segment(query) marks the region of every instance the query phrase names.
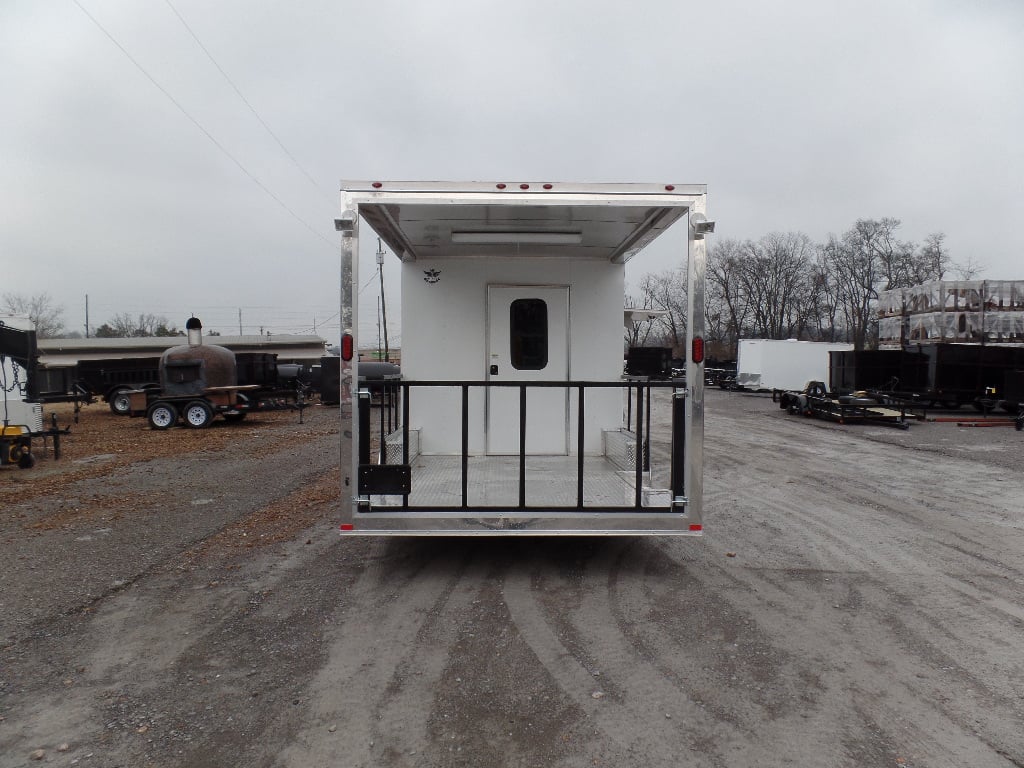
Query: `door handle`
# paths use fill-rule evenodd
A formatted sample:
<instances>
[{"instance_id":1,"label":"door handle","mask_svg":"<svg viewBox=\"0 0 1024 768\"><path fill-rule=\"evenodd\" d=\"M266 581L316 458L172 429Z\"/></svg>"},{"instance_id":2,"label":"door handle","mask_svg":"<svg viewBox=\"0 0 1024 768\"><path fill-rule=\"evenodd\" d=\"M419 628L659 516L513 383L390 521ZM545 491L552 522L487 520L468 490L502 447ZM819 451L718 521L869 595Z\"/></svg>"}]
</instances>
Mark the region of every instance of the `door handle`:
<instances>
[{"instance_id":1,"label":"door handle","mask_svg":"<svg viewBox=\"0 0 1024 768\"><path fill-rule=\"evenodd\" d=\"M491 365L490 368L490 375L498 375L499 371L497 365Z\"/></svg>"}]
</instances>

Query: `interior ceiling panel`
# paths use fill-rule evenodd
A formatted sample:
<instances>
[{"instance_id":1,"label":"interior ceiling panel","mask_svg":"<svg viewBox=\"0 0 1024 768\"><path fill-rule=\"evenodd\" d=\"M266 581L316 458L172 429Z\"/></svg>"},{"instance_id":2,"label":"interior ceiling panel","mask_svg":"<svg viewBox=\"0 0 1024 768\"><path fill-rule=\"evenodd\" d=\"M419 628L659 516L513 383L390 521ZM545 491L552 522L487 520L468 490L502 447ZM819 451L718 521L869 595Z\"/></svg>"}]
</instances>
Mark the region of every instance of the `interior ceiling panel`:
<instances>
[{"instance_id":1,"label":"interior ceiling panel","mask_svg":"<svg viewBox=\"0 0 1024 768\"><path fill-rule=\"evenodd\" d=\"M396 254L405 259L499 256L581 257L625 262L686 212L685 207L673 206L585 205L479 205L460 203L433 202L390 204L363 203L359 210L366 221ZM506 238L508 242L481 242L488 238ZM463 242L452 242L452 232L458 233ZM546 235L554 242L544 242Z\"/></svg>"}]
</instances>

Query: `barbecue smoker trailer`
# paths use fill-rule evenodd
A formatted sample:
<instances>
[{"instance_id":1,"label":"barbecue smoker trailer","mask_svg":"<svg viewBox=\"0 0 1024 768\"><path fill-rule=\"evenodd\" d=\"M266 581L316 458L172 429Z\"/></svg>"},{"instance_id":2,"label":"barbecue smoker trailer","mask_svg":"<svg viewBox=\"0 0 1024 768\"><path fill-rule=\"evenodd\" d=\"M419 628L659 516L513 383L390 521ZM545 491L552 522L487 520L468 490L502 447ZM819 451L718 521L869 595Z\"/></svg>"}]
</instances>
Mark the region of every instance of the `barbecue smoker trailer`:
<instances>
[{"instance_id":1,"label":"barbecue smoker trailer","mask_svg":"<svg viewBox=\"0 0 1024 768\"><path fill-rule=\"evenodd\" d=\"M343 473L341 532L372 535L700 535L702 531L702 485L705 235L715 228L707 218L705 185L383 182L342 182L340 217L334 222L341 235L343 336L341 372L342 457L352 456ZM675 224L679 229L677 266L686 269L688 309L685 379L623 375L625 263ZM359 287L367 278L359 273L360 234L380 238L401 261L401 375L389 383L391 396L378 406L359 381ZM652 402L656 407L654 421L661 443L651 444Z\"/></svg>"}]
</instances>

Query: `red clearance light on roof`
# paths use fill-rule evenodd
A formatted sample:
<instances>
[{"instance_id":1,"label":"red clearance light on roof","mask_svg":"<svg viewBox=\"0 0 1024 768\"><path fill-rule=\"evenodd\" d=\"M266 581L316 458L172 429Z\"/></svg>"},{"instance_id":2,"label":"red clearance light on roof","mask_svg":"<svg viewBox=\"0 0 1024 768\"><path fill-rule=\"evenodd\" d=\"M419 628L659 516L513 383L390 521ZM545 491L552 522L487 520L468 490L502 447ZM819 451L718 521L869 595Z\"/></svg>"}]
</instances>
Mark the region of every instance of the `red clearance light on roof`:
<instances>
[{"instance_id":1,"label":"red clearance light on roof","mask_svg":"<svg viewBox=\"0 0 1024 768\"><path fill-rule=\"evenodd\" d=\"M702 363L704 359L704 339L699 336L693 339L692 344L692 359L694 363Z\"/></svg>"},{"instance_id":2,"label":"red clearance light on roof","mask_svg":"<svg viewBox=\"0 0 1024 768\"><path fill-rule=\"evenodd\" d=\"M674 185L669 184L671 185L665 185L665 190L670 192L675 190L675 189Z\"/></svg>"},{"instance_id":3,"label":"red clearance light on roof","mask_svg":"<svg viewBox=\"0 0 1024 768\"><path fill-rule=\"evenodd\" d=\"M352 334L346 333L342 335L341 344L341 358L345 361L350 361L353 359L354 345L354 340Z\"/></svg>"},{"instance_id":4,"label":"red clearance light on roof","mask_svg":"<svg viewBox=\"0 0 1024 768\"><path fill-rule=\"evenodd\" d=\"M688 527L690 531L702 531L702 525L700 524L692 524Z\"/></svg>"},{"instance_id":5,"label":"red clearance light on roof","mask_svg":"<svg viewBox=\"0 0 1024 768\"><path fill-rule=\"evenodd\" d=\"M553 188L553 185L549 183L546 183L542 185L545 190L549 190Z\"/></svg>"},{"instance_id":6,"label":"red clearance light on roof","mask_svg":"<svg viewBox=\"0 0 1024 768\"><path fill-rule=\"evenodd\" d=\"M340 525L340 530L345 531L354 531L354 524L348 523L344 523Z\"/></svg>"},{"instance_id":7,"label":"red clearance light on roof","mask_svg":"<svg viewBox=\"0 0 1024 768\"><path fill-rule=\"evenodd\" d=\"M525 184L520 184L520 189L525 190L529 189L529 184L527 184L523 183Z\"/></svg>"},{"instance_id":8,"label":"red clearance light on roof","mask_svg":"<svg viewBox=\"0 0 1024 768\"><path fill-rule=\"evenodd\" d=\"M495 185L498 189L502 190L506 189L507 184L503 183L499 183Z\"/></svg>"},{"instance_id":9,"label":"red clearance light on roof","mask_svg":"<svg viewBox=\"0 0 1024 768\"><path fill-rule=\"evenodd\" d=\"M372 185L375 189L378 189L382 187L382 183L380 182L373 182Z\"/></svg>"}]
</instances>

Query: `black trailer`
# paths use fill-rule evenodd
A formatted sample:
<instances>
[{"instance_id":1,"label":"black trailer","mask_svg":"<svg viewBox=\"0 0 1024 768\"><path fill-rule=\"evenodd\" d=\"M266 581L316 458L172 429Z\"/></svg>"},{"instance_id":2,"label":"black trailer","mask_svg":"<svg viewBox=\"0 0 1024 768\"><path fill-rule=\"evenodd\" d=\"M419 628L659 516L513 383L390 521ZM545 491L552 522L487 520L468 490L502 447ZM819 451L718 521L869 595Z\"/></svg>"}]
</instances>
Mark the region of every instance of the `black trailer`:
<instances>
[{"instance_id":1,"label":"black trailer","mask_svg":"<svg viewBox=\"0 0 1024 768\"><path fill-rule=\"evenodd\" d=\"M158 391L160 387L159 368L160 356L154 357L124 358L112 358L80 361L75 365L73 387L93 397L98 397L108 404L111 411L119 415L127 415L130 409L129 393L134 390L147 390Z\"/></svg>"},{"instance_id":2,"label":"black trailer","mask_svg":"<svg viewBox=\"0 0 1024 768\"><path fill-rule=\"evenodd\" d=\"M973 404L982 409L987 409L1002 399L1007 372L1024 368L1024 347L958 344L918 344L905 347L901 363L900 388L920 393L934 404L955 409L965 404Z\"/></svg>"},{"instance_id":3,"label":"black trailer","mask_svg":"<svg viewBox=\"0 0 1024 768\"><path fill-rule=\"evenodd\" d=\"M844 395L859 391L894 391L900 388L902 350L852 350L829 352L829 381L831 390Z\"/></svg>"},{"instance_id":4,"label":"black trailer","mask_svg":"<svg viewBox=\"0 0 1024 768\"><path fill-rule=\"evenodd\" d=\"M1010 399L1005 392L1009 372L1024 369L1024 347L990 345L933 343L908 345L904 349L836 352L830 353L830 389L837 394L864 392L885 395L893 400L953 409L970 403L984 411Z\"/></svg>"}]
</instances>

